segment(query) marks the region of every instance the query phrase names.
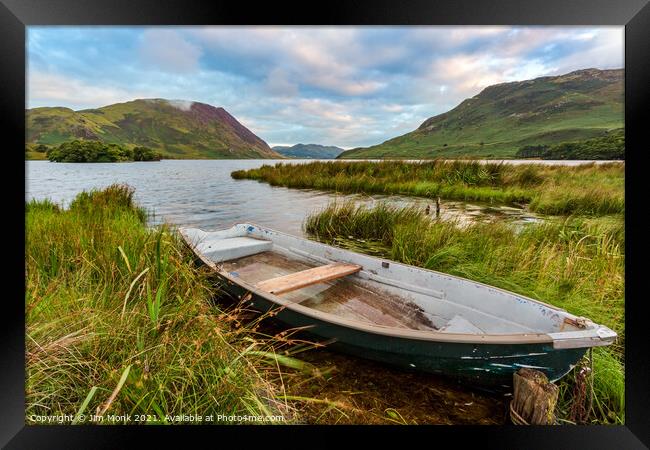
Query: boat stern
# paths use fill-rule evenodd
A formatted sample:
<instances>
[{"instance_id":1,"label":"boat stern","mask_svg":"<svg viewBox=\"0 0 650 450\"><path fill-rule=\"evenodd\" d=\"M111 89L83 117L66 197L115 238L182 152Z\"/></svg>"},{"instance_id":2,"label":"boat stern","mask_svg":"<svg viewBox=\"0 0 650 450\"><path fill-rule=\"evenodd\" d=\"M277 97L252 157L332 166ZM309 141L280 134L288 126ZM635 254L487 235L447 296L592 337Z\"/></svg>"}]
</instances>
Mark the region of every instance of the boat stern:
<instances>
[{"instance_id":1,"label":"boat stern","mask_svg":"<svg viewBox=\"0 0 650 450\"><path fill-rule=\"evenodd\" d=\"M599 346L606 346L614 343L617 337L617 333L605 326L592 323L591 326L587 327L583 330L579 331L572 331L551 333L548 335L552 338L554 349L588 348Z\"/></svg>"}]
</instances>

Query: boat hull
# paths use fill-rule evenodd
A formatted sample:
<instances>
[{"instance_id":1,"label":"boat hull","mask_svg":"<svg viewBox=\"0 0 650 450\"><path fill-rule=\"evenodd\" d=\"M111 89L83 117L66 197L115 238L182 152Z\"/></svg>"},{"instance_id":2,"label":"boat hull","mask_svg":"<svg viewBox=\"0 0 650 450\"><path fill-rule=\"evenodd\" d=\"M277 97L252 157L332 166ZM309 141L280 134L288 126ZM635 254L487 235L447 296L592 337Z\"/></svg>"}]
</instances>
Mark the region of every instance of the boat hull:
<instances>
[{"instance_id":1,"label":"boat hull","mask_svg":"<svg viewBox=\"0 0 650 450\"><path fill-rule=\"evenodd\" d=\"M224 277L224 287L233 297L242 298L250 292L251 298L246 305L262 313L274 311L274 318L291 328L306 327L306 332L317 342L329 342L328 347L345 353L407 369L436 374L461 382L493 390L509 389L512 385L513 373L523 367L533 368L546 374L550 381L555 381L568 373L586 352L586 348L555 349L552 343L517 343L509 344L446 342L391 336L345 326L305 315L291 309L282 307L269 299L248 290Z\"/></svg>"}]
</instances>

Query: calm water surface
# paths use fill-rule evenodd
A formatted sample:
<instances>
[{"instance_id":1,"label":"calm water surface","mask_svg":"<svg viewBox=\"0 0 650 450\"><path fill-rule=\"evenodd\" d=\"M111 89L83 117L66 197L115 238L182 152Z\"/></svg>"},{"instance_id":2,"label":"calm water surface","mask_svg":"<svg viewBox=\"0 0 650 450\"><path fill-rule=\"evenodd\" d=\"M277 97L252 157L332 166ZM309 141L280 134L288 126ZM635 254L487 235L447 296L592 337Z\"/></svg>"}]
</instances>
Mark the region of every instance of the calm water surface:
<instances>
[{"instance_id":1,"label":"calm water surface","mask_svg":"<svg viewBox=\"0 0 650 450\"><path fill-rule=\"evenodd\" d=\"M298 191L281 188L273 188L266 184L248 180L233 180L229 174L235 170L252 168L275 162L267 160L164 160L159 162L113 163L53 163L42 161L28 161L27 166L27 198L49 198L54 201L66 205L82 190L104 187L112 183L127 183L135 188L135 196L138 203L154 213L153 223L168 222L180 226L187 225L209 228L223 228L238 222L250 222L286 230L292 233L300 233L300 226L306 213L328 203L334 196L318 192Z\"/></svg>"},{"instance_id":2,"label":"calm water surface","mask_svg":"<svg viewBox=\"0 0 650 450\"><path fill-rule=\"evenodd\" d=\"M27 171L26 198L47 199L66 206L80 191L107 186L112 183L126 183L134 187L136 201L153 213L152 224L167 222L180 226L195 226L207 229L225 228L239 222L250 222L298 235L302 235L302 223L308 214L326 206L329 202L351 199L359 203L371 204L379 200L402 205L418 204L423 207L433 202L427 199L397 196L338 195L314 190L300 190L277 187L251 180L233 180L229 174L234 170L254 168L278 162L305 163L313 160L165 160L158 162L114 163L53 163L46 161L26 161ZM441 203L441 215L443 219L456 218L463 220L491 220L504 219L521 222L536 221L537 216L521 209L470 204L450 201Z\"/></svg>"}]
</instances>

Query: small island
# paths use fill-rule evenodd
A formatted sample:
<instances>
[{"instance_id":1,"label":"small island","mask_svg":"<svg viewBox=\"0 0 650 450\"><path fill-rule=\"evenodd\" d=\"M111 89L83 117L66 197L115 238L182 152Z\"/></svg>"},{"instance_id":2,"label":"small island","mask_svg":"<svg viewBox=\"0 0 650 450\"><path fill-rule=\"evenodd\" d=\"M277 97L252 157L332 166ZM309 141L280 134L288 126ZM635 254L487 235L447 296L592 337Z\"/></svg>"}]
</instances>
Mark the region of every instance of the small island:
<instances>
[{"instance_id":1,"label":"small island","mask_svg":"<svg viewBox=\"0 0 650 450\"><path fill-rule=\"evenodd\" d=\"M138 146L131 148L125 147L112 143L105 143L97 141L86 141L77 140L69 142L63 143L56 147L50 148L44 151L48 160L52 162L114 162L137 161L161 161L162 155L147 147ZM41 147L35 151L44 150Z\"/></svg>"}]
</instances>

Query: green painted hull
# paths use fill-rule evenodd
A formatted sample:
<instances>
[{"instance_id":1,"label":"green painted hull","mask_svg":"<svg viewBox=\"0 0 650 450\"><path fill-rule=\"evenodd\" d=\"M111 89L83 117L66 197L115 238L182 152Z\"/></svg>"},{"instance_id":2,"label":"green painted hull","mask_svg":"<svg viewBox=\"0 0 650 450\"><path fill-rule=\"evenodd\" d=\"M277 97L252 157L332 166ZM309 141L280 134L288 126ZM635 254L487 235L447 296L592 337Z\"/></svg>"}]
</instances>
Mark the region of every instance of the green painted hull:
<instances>
[{"instance_id":1,"label":"green painted hull","mask_svg":"<svg viewBox=\"0 0 650 450\"><path fill-rule=\"evenodd\" d=\"M485 344L440 342L391 336L360 330L313 318L285 308L281 309L276 304L261 296L253 294L251 301L254 308L263 313L273 309L277 311L276 319L290 327L309 327L309 333L317 341L334 341L329 347L352 355L377 361L412 370L417 370L440 375L479 387L494 389L511 388L513 373L523 367L529 367L544 372L552 382L568 373L586 352L586 348L554 349L552 343L524 344ZM227 282L225 287L233 296L240 297L249 292L235 284Z\"/></svg>"}]
</instances>

